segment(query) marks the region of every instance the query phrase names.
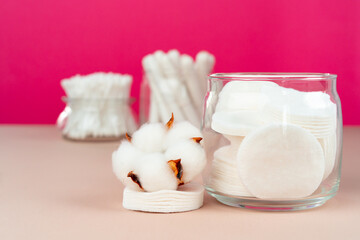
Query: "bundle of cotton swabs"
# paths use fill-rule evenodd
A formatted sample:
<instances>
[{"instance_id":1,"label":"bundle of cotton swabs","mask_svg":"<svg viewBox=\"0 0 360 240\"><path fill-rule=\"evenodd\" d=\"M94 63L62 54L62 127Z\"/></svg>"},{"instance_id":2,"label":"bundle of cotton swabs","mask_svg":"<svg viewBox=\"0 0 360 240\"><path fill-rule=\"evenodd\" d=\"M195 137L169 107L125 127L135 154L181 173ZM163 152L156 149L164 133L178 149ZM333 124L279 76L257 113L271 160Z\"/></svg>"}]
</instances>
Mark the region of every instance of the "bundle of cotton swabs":
<instances>
[{"instance_id":1,"label":"bundle of cotton swabs","mask_svg":"<svg viewBox=\"0 0 360 240\"><path fill-rule=\"evenodd\" d=\"M213 69L215 62L214 56L205 51L200 51L196 56L195 62L191 56L185 54L181 54L176 50L171 50L166 53L162 51L157 51L144 57L142 63L145 74L151 90L149 117L148 118L149 122L156 122L160 121L165 123L172 111L177 117L179 121L187 120L196 126L200 126L203 100L205 96L207 84L207 77Z\"/></svg>"},{"instance_id":2,"label":"bundle of cotton swabs","mask_svg":"<svg viewBox=\"0 0 360 240\"><path fill-rule=\"evenodd\" d=\"M125 132L135 130L136 126L128 103L132 80L132 76L124 74L98 72L87 75L76 75L70 78L61 81L61 85L65 91L67 96L67 110L71 109L67 117L66 123L63 130L63 134L67 137L73 139L78 139L110 137L119 137L125 134Z\"/></svg>"}]
</instances>

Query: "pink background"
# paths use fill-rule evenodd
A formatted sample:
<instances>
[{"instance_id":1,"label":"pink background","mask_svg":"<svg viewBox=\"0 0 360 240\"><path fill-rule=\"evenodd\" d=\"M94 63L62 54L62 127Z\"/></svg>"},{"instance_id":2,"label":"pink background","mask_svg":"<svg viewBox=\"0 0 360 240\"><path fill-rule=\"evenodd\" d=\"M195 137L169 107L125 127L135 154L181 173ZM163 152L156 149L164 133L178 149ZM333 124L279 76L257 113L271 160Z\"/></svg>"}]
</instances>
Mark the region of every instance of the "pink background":
<instances>
[{"instance_id":1,"label":"pink background","mask_svg":"<svg viewBox=\"0 0 360 240\"><path fill-rule=\"evenodd\" d=\"M133 74L135 80L132 95L137 97L142 74L141 60L144 55L159 49L167 50L176 47L182 52L193 55L200 50L205 49L213 53L217 57L216 72L244 71L330 72L338 74L338 91L342 100L344 120L344 124L360 124L360 30L360 3L355 0L303 0L299 1L279 0L203 1L185 0L178 1L160 0L153 1L137 0L130 1L112 0L36 0L1 0L0 8L0 123L54 123L63 106L60 97L64 94L59 84L60 80L78 73L84 74L96 71L110 71Z\"/></svg>"}]
</instances>

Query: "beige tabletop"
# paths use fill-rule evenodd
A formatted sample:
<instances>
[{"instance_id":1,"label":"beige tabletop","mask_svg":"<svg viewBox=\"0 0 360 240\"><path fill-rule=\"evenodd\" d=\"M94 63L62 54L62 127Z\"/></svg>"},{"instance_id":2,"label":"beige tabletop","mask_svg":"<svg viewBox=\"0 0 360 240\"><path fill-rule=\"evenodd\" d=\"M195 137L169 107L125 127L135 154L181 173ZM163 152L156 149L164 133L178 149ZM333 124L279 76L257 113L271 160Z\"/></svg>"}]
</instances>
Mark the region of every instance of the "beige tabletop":
<instances>
[{"instance_id":1,"label":"beige tabletop","mask_svg":"<svg viewBox=\"0 0 360 240\"><path fill-rule=\"evenodd\" d=\"M293 212L263 212L230 207L221 204L206 194L205 205L197 211L171 214L155 214L129 211L122 208L122 186L112 173L111 164L111 155L119 143L86 143L72 142L62 139L59 132L52 126L0 126L0 239L34 239L38 240L67 239L102 239L106 240L117 239L182 239L342 239L360 239L360 127L348 127L344 129L344 147L342 177L338 195L323 206L312 210Z\"/></svg>"}]
</instances>

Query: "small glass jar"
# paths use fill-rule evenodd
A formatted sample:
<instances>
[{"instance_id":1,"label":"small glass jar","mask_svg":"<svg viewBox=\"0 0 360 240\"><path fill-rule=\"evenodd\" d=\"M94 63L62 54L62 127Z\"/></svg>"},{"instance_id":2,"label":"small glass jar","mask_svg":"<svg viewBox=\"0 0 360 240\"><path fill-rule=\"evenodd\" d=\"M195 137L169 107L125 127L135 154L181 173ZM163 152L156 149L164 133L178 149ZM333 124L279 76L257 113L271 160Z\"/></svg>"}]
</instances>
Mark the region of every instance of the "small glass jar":
<instances>
[{"instance_id":1,"label":"small glass jar","mask_svg":"<svg viewBox=\"0 0 360 240\"><path fill-rule=\"evenodd\" d=\"M57 122L58 127L62 130L63 137L67 139L81 141L113 141L121 139L125 136L125 133L131 133L136 130L137 126L130 104L133 102L133 99L113 98L68 98L64 97L63 100L67 104L63 112L59 116Z\"/></svg>"},{"instance_id":2,"label":"small glass jar","mask_svg":"<svg viewBox=\"0 0 360 240\"><path fill-rule=\"evenodd\" d=\"M335 195L339 187L342 152L342 117L340 100L336 90L336 75L317 73L218 73L209 76L208 91L205 101L205 109L202 128L206 152L209 164L204 172L204 182L208 193L224 204L232 206L271 211L286 211L307 209L320 206Z\"/></svg>"}]
</instances>

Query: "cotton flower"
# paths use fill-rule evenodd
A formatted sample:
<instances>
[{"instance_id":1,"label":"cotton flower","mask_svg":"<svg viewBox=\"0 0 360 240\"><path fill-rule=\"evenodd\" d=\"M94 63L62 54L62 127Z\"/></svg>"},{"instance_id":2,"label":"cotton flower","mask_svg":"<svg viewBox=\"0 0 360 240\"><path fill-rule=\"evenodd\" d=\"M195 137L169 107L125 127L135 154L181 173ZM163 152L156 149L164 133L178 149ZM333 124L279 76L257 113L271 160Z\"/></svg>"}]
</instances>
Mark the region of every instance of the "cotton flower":
<instances>
[{"instance_id":1,"label":"cotton flower","mask_svg":"<svg viewBox=\"0 0 360 240\"><path fill-rule=\"evenodd\" d=\"M160 153L150 153L143 156L140 160L140 165L138 166L139 170L137 171L139 178L141 184L144 191L152 192L162 190L176 190L178 186L178 182L176 177L171 169L168 164L164 154Z\"/></svg>"},{"instance_id":2,"label":"cotton flower","mask_svg":"<svg viewBox=\"0 0 360 240\"><path fill-rule=\"evenodd\" d=\"M159 123L151 123L145 124L137 131L132 136L126 135L127 141L126 140L121 143L117 151L113 152L113 169L115 174L125 186L133 190L152 192L162 190L176 190L178 186L189 182L202 172L206 163L205 153L200 143L202 139L201 131L188 122L174 123L174 118L173 116L165 126Z\"/></svg>"},{"instance_id":3,"label":"cotton flower","mask_svg":"<svg viewBox=\"0 0 360 240\"><path fill-rule=\"evenodd\" d=\"M129 172L133 171L139 164L139 159L145 154L133 146L134 145L129 142L125 141L123 141L120 145L117 151L114 152L112 156L112 164L113 170L118 179L125 185L130 188L137 191L141 190L141 188L128 177Z\"/></svg>"},{"instance_id":4,"label":"cotton flower","mask_svg":"<svg viewBox=\"0 0 360 240\"><path fill-rule=\"evenodd\" d=\"M181 159L181 163L183 172L182 180L185 184L189 182L201 173L204 168L206 164L206 158L205 153L203 149L200 144L195 141L191 139L186 140L182 140L177 143L172 145L166 150L165 155L167 159Z\"/></svg>"},{"instance_id":5,"label":"cotton flower","mask_svg":"<svg viewBox=\"0 0 360 240\"><path fill-rule=\"evenodd\" d=\"M170 146L175 144L181 140L194 138L195 137L202 137L202 135L199 129L194 126L190 123L186 121L178 123L177 123L172 126L169 130L165 137L164 144L164 149L166 149Z\"/></svg>"},{"instance_id":6,"label":"cotton flower","mask_svg":"<svg viewBox=\"0 0 360 240\"><path fill-rule=\"evenodd\" d=\"M131 141L135 147L143 151L148 153L153 152L158 152L162 151L163 145L164 136L166 135L166 130L165 126L160 123L149 123L141 126L140 129L133 134Z\"/></svg>"}]
</instances>

